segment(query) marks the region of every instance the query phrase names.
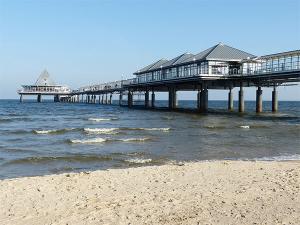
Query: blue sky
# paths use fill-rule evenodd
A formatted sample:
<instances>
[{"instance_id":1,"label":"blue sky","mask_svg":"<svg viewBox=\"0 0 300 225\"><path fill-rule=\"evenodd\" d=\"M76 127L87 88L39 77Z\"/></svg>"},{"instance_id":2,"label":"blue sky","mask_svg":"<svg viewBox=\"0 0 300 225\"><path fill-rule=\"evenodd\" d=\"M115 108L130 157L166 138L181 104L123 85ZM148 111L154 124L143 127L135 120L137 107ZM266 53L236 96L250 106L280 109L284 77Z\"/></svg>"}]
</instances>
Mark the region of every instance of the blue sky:
<instances>
[{"instance_id":1,"label":"blue sky","mask_svg":"<svg viewBox=\"0 0 300 225\"><path fill-rule=\"evenodd\" d=\"M66 84L73 88L93 83L117 80L123 76L129 79L134 71L161 58L166 58L170 59L184 52L197 53L220 42L224 43L256 55L261 55L291 50L300 49L300 0L253 0L249 1L235 0L222 1L218 0L180 0L169 1L141 0L116 1L86 0L0 0L0 98L17 98L16 90L23 84L33 84L41 72L45 67L57 83ZM279 100L300 100L300 87L287 88L282 86L279 90ZM226 99L227 95L225 91L210 91L209 99ZM247 89L246 94L246 99L255 99L255 89ZM264 89L264 99L268 100L271 96L269 89ZM195 98L193 93L182 94L182 99ZM237 94L237 88L233 93Z\"/></svg>"}]
</instances>

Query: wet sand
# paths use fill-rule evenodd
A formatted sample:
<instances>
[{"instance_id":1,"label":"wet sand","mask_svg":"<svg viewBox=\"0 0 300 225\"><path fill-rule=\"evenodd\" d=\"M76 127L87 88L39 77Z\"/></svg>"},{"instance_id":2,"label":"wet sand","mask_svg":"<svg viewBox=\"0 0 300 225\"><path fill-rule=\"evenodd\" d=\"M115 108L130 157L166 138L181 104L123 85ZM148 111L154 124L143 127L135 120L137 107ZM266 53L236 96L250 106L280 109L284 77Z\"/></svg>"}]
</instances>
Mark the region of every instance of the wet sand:
<instances>
[{"instance_id":1,"label":"wet sand","mask_svg":"<svg viewBox=\"0 0 300 225\"><path fill-rule=\"evenodd\" d=\"M103 171L88 172L9 179L0 181L0 224L129 224L133 225L150 224L265 224L299 224L300 218L300 161L277 162L215 161L217 162L202 162L123 169L114 169Z\"/></svg>"}]
</instances>

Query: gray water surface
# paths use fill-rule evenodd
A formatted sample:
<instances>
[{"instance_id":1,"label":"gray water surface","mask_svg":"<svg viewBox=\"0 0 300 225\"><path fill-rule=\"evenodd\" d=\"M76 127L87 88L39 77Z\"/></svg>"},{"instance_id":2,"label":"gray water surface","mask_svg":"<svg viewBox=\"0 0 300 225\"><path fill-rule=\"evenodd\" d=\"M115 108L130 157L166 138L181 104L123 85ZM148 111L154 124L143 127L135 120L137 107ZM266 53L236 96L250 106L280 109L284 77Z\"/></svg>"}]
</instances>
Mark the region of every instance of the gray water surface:
<instances>
[{"instance_id":1,"label":"gray water surface","mask_svg":"<svg viewBox=\"0 0 300 225\"><path fill-rule=\"evenodd\" d=\"M207 114L130 109L115 105L69 104L46 102L42 103L28 102L21 104L16 100L0 100L0 179L16 177L40 175L65 172L127 167L147 165L159 165L175 161L187 161L232 159L255 160L259 159L268 160L285 160L300 159L300 102L279 102L279 112L275 114L269 111L271 102L264 102L265 112L259 115L254 114L255 102L246 102L246 109L248 113L241 115L235 112L229 113L225 110L227 105L227 101L210 101L209 106L212 110ZM179 106L192 109L197 104L193 101L180 101ZM157 101L158 105L165 106L167 102Z\"/></svg>"}]
</instances>

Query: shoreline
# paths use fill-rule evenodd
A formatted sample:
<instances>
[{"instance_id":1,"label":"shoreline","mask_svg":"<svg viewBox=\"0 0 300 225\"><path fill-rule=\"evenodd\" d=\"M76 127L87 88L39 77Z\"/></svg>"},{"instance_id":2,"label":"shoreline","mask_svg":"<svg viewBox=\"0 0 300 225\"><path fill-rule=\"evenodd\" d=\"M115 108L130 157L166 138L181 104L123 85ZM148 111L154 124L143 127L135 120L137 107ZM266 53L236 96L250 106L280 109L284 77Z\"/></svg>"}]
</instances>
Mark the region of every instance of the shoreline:
<instances>
[{"instance_id":1,"label":"shoreline","mask_svg":"<svg viewBox=\"0 0 300 225\"><path fill-rule=\"evenodd\" d=\"M295 160L287 161L242 161L222 160L220 161L204 161L140 167L100 170L90 172L68 173L29 177L12 178L0 180L0 212L0 224L140 224L278 224L296 224L300 219L300 161Z\"/></svg>"}]
</instances>

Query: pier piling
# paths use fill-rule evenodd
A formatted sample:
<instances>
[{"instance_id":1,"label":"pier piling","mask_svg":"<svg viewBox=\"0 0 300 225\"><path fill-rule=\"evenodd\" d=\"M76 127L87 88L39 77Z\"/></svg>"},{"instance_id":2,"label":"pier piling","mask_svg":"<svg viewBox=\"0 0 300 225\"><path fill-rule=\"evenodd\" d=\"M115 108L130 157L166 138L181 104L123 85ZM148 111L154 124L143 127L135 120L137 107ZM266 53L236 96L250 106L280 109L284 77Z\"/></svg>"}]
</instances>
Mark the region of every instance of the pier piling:
<instances>
[{"instance_id":1,"label":"pier piling","mask_svg":"<svg viewBox=\"0 0 300 225\"><path fill-rule=\"evenodd\" d=\"M274 88L272 92L272 112L277 112L278 110L278 99L277 95L278 96L277 94L276 85L274 85Z\"/></svg>"},{"instance_id":2,"label":"pier piling","mask_svg":"<svg viewBox=\"0 0 300 225\"><path fill-rule=\"evenodd\" d=\"M119 96L119 105L122 106L122 102L123 96L122 91Z\"/></svg>"},{"instance_id":3,"label":"pier piling","mask_svg":"<svg viewBox=\"0 0 300 225\"><path fill-rule=\"evenodd\" d=\"M133 99L132 92L130 91L128 91L128 106L130 109L133 105Z\"/></svg>"},{"instance_id":4,"label":"pier piling","mask_svg":"<svg viewBox=\"0 0 300 225\"><path fill-rule=\"evenodd\" d=\"M243 85L241 82L240 86L239 95L239 112L242 112L240 113L244 112L244 96Z\"/></svg>"},{"instance_id":5,"label":"pier piling","mask_svg":"<svg viewBox=\"0 0 300 225\"><path fill-rule=\"evenodd\" d=\"M39 94L37 96L37 101L38 103L42 102L42 96L43 95Z\"/></svg>"},{"instance_id":6,"label":"pier piling","mask_svg":"<svg viewBox=\"0 0 300 225\"><path fill-rule=\"evenodd\" d=\"M233 110L233 97L232 88L229 89L228 98L228 110L231 111Z\"/></svg>"},{"instance_id":7,"label":"pier piling","mask_svg":"<svg viewBox=\"0 0 300 225\"><path fill-rule=\"evenodd\" d=\"M197 93L197 107L198 111L201 111L201 89L199 89Z\"/></svg>"},{"instance_id":8,"label":"pier piling","mask_svg":"<svg viewBox=\"0 0 300 225\"><path fill-rule=\"evenodd\" d=\"M155 93L156 92L152 91L151 100L151 107L154 108L155 106Z\"/></svg>"},{"instance_id":9,"label":"pier piling","mask_svg":"<svg viewBox=\"0 0 300 225\"><path fill-rule=\"evenodd\" d=\"M259 86L256 92L256 111L257 113L261 113L262 111L262 91L260 86Z\"/></svg>"},{"instance_id":10,"label":"pier piling","mask_svg":"<svg viewBox=\"0 0 300 225\"><path fill-rule=\"evenodd\" d=\"M147 91L149 90L145 91L145 108L148 108L149 106L149 91Z\"/></svg>"}]
</instances>

